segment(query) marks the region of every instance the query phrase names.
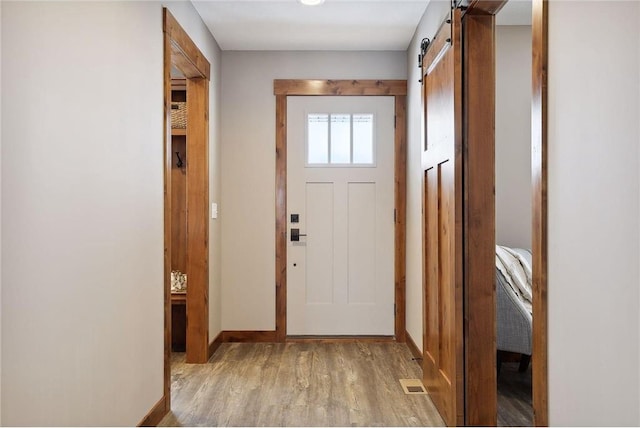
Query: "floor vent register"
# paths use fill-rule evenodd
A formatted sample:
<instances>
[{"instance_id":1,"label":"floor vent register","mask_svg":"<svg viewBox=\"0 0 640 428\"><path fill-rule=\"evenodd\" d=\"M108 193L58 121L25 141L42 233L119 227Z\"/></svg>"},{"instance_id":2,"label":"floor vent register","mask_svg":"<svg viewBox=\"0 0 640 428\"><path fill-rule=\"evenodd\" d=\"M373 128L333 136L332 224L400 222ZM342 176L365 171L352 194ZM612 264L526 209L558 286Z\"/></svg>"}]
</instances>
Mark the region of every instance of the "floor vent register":
<instances>
[{"instance_id":1,"label":"floor vent register","mask_svg":"<svg viewBox=\"0 0 640 428\"><path fill-rule=\"evenodd\" d=\"M428 394L421 380L419 379L399 379L400 383L405 394L412 395L423 395Z\"/></svg>"}]
</instances>

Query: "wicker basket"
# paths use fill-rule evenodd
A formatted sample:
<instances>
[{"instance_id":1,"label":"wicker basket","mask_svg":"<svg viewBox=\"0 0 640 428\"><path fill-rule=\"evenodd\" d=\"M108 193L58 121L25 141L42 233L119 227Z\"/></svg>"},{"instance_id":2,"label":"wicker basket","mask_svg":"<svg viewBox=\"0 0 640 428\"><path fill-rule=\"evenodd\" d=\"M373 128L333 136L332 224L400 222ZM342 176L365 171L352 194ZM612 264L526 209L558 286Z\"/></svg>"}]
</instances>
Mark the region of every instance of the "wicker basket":
<instances>
[{"instance_id":1,"label":"wicker basket","mask_svg":"<svg viewBox=\"0 0 640 428\"><path fill-rule=\"evenodd\" d=\"M176 129L186 129L187 118L186 115L186 102L171 102L171 128Z\"/></svg>"}]
</instances>

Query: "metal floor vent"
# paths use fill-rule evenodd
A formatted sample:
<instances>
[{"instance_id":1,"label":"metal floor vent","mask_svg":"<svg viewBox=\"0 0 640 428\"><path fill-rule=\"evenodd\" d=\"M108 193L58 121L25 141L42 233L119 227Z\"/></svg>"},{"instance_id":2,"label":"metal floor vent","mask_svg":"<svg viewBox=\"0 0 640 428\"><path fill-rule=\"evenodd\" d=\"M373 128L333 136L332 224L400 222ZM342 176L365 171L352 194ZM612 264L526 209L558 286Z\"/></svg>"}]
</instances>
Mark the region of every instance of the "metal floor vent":
<instances>
[{"instance_id":1,"label":"metal floor vent","mask_svg":"<svg viewBox=\"0 0 640 428\"><path fill-rule=\"evenodd\" d=\"M426 390L420 379L399 379L400 383L405 394L412 395L423 395L428 394Z\"/></svg>"}]
</instances>

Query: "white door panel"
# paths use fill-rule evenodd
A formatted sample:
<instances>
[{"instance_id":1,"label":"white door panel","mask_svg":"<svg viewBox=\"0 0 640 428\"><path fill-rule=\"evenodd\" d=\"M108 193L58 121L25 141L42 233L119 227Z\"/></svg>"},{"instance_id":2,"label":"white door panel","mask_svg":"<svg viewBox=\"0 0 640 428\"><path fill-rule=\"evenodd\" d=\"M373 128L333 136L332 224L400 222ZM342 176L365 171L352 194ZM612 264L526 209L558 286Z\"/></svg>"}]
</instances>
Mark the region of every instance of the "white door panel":
<instances>
[{"instance_id":1,"label":"white door panel","mask_svg":"<svg viewBox=\"0 0 640 428\"><path fill-rule=\"evenodd\" d=\"M376 304L375 287L370 286L375 283L376 270L372 269L376 261L375 253L376 245L376 183L348 183L348 238L347 242L348 248L348 293L347 300L349 304Z\"/></svg>"},{"instance_id":2,"label":"white door panel","mask_svg":"<svg viewBox=\"0 0 640 428\"><path fill-rule=\"evenodd\" d=\"M333 218L334 206L334 183L306 183L306 208L305 212L308 220L306 230L307 234L306 245L303 250L306 254L306 266L304 266L306 286L306 304L331 304L333 300L333 289L326 284L333 284L334 266L333 252L334 240L334 223Z\"/></svg>"},{"instance_id":3,"label":"white door panel","mask_svg":"<svg viewBox=\"0 0 640 428\"><path fill-rule=\"evenodd\" d=\"M394 220L393 211L394 189L394 97L353 97L288 97L287 198L289 229L297 228L302 235L299 242L288 240L287 293L287 331L289 335L394 335ZM351 114L353 134L363 131L354 125L356 115L373 113L373 165L309 165L307 157L307 116L316 113ZM354 160L366 158L354 147L352 151ZM299 214L299 223L291 223L291 214ZM345 157L345 151L341 150L341 162ZM332 145L331 154L339 151Z\"/></svg>"}]
</instances>

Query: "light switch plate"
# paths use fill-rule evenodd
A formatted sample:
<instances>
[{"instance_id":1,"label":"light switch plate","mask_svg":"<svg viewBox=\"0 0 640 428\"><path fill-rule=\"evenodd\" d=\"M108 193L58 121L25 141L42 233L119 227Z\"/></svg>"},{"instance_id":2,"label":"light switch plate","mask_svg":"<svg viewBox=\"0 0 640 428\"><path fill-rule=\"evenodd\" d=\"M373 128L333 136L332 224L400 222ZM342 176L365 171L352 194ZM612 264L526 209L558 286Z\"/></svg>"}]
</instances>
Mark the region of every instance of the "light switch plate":
<instances>
[{"instance_id":1,"label":"light switch plate","mask_svg":"<svg viewBox=\"0 0 640 428\"><path fill-rule=\"evenodd\" d=\"M217 219L218 215L218 207L217 203L212 203L211 208L211 218L213 219Z\"/></svg>"}]
</instances>

